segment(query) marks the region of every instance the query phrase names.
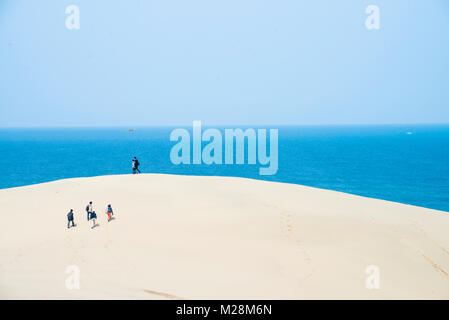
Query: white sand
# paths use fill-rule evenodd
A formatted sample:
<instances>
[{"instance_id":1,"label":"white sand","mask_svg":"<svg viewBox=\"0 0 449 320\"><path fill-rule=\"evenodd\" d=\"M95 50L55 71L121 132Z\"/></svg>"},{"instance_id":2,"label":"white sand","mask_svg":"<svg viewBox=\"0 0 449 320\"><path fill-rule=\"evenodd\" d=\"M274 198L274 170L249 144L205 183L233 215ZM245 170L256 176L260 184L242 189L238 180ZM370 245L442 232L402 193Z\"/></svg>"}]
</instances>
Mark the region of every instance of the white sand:
<instances>
[{"instance_id":1,"label":"white sand","mask_svg":"<svg viewBox=\"0 0 449 320\"><path fill-rule=\"evenodd\" d=\"M295 185L234 178L157 175L141 174L71 179L24 187L0 190L0 298L77 299L170 299L175 298L200 299L330 299L449 299L449 213ZM67 265L78 265L80 272L80 289L69 290L65 286ZM366 267L374 264L380 269L380 289L366 289ZM89 200L93 201L100 225L91 231L84 209ZM74 208L77 227L68 229L66 214L70 208ZM116 219L108 223L104 211L109 201L114 208Z\"/></svg>"}]
</instances>

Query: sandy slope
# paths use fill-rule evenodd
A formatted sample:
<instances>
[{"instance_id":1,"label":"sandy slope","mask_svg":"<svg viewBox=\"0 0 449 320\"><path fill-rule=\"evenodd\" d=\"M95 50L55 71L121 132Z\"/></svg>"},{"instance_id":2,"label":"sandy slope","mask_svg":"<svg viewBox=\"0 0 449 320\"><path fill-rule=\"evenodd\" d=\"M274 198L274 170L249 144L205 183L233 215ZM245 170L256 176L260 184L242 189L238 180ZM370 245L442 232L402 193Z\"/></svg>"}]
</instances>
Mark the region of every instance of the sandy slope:
<instances>
[{"instance_id":1,"label":"sandy slope","mask_svg":"<svg viewBox=\"0 0 449 320\"><path fill-rule=\"evenodd\" d=\"M387 298L449 298L449 213L300 186L235 178L152 175L141 174L72 179L19 188L0 190L0 298L54 298L58 299L125 298L149 299L244 298L296 299L309 298ZM364 271L368 265L378 265L380 272L380 289L368 290L365 285L367 275ZM80 269L80 289L68 290L65 285L67 265L77 265ZM99 226L91 231L84 209L90 199L99 216ZM77 227L66 229L66 214L69 208L74 208ZM116 211L116 219L108 223L103 210L109 201Z\"/></svg>"}]
</instances>

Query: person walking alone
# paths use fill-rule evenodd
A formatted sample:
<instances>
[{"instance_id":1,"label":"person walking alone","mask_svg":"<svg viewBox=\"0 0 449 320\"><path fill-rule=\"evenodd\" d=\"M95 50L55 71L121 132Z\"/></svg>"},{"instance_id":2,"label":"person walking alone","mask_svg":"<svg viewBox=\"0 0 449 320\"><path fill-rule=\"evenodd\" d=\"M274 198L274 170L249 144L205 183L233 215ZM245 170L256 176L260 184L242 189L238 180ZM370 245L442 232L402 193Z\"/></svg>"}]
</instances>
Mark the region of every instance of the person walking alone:
<instances>
[{"instance_id":1,"label":"person walking alone","mask_svg":"<svg viewBox=\"0 0 449 320\"><path fill-rule=\"evenodd\" d=\"M141 173L139 169L138 168L140 164L137 158L135 156L134 159L132 161L132 170L133 174L140 173Z\"/></svg>"}]
</instances>

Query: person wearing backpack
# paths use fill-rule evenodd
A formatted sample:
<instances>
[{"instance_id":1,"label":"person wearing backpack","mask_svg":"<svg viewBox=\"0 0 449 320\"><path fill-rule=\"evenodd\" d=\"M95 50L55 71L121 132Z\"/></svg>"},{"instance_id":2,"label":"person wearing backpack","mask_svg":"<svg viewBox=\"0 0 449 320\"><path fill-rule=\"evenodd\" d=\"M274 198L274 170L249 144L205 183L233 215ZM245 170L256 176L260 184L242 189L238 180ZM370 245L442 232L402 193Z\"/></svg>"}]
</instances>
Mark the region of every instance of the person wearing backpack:
<instances>
[{"instance_id":1,"label":"person wearing backpack","mask_svg":"<svg viewBox=\"0 0 449 320\"><path fill-rule=\"evenodd\" d=\"M132 161L132 170L134 175L136 172L141 173L139 169L138 168L140 164L137 158L135 156L134 159Z\"/></svg>"},{"instance_id":2,"label":"person wearing backpack","mask_svg":"<svg viewBox=\"0 0 449 320\"><path fill-rule=\"evenodd\" d=\"M68 222L67 228L70 228L70 222L72 223L72 227L75 227L74 220L74 218L73 209L70 209L70 212L67 214Z\"/></svg>"},{"instance_id":3,"label":"person wearing backpack","mask_svg":"<svg viewBox=\"0 0 449 320\"><path fill-rule=\"evenodd\" d=\"M90 214L90 220L92 220L92 225L91 229L93 229L96 225L96 220L97 216L95 212L96 211L92 211Z\"/></svg>"},{"instance_id":4,"label":"person wearing backpack","mask_svg":"<svg viewBox=\"0 0 449 320\"><path fill-rule=\"evenodd\" d=\"M111 205L112 204L108 204L106 211L106 213L108 217L108 222L112 219L113 211Z\"/></svg>"},{"instance_id":5,"label":"person wearing backpack","mask_svg":"<svg viewBox=\"0 0 449 320\"><path fill-rule=\"evenodd\" d=\"M88 222L91 218L92 208L92 201L90 201L88 205L87 204L85 211L86 209L87 215L87 220Z\"/></svg>"}]
</instances>

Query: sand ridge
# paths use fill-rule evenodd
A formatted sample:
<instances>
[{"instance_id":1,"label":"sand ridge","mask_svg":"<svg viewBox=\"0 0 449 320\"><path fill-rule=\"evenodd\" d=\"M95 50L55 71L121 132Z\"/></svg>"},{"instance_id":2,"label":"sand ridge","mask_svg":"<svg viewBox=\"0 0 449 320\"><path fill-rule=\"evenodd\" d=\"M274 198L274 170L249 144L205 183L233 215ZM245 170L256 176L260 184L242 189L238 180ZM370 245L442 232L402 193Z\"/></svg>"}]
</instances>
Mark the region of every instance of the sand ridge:
<instances>
[{"instance_id":1,"label":"sand ridge","mask_svg":"<svg viewBox=\"0 0 449 320\"><path fill-rule=\"evenodd\" d=\"M68 179L24 187L0 190L0 299L47 299L318 299L449 299L449 215L445 212L296 185L239 178L140 174ZM380 289L366 289L367 267L375 265L379 268ZM80 289L70 289L66 287L68 265L79 267ZM92 200L99 226L91 230L84 208ZM76 228L67 229L66 213L74 208ZM105 208L108 203L112 204L115 219L107 223Z\"/></svg>"}]
</instances>

